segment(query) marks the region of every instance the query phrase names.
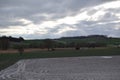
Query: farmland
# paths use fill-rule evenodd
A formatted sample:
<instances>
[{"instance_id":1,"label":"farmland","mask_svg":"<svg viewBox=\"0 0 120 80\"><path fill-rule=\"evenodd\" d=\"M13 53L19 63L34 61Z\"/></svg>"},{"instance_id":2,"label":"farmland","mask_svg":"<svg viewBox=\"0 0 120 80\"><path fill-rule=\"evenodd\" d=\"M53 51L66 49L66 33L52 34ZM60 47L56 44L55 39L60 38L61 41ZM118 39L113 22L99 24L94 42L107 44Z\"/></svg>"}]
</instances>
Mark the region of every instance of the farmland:
<instances>
[{"instance_id":1,"label":"farmland","mask_svg":"<svg viewBox=\"0 0 120 80\"><path fill-rule=\"evenodd\" d=\"M0 70L1 70L13 64L19 60L23 59L27 59L42 58L48 58L63 57L73 57L88 56L105 56L116 55L120 55L120 49L118 48L92 48L84 49L76 50L73 48L65 48L67 49L63 48L59 48L54 51L41 50L41 49L36 50L28 52L24 52L23 55L19 56L21 55L17 52L15 53L10 53L0 54Z\"/></svg>"},{"instance_id":2,"label":"farmland","mask_svg":"<svg viewBox=\"0 0 120 80\"><path fill-rule=\"evenodd\" d=\"M5 43L3 39L4 44L2 44L1 49L7 49L5 50L0 50L0 80L11 80L15 79L28 80L28 79L35 80L40 80L38 79L47 80L74 80L85 80L83 79L91 80L95 79L96 80L108 80L112 79L119 80L120 78L118 74L120 74L119 71L119 64L120 48L119 43L120 45L120 39L118 38L114 38L94 37L87 37L81 38L77 37L72 38L72 37L67 38L65 37L66 38L54 39L48 39L28 40L22 40L22 42L15 42L11 41L9 42L9 39L5 38ZM21 55L21 53L18 49L22 49L24 50ZM9 43L10 46L6 46L6 42ZM54 67L51 66L55 65L54 66Z\"/></svg>"},{"instance_id":3,"label":"farmland","mask_svg":"<svg viewBox=\"0 0 120 80\"><path fill-rule=\"evenodd\" d=\"M57 39L39 39L29 40L25 40L22 38L5 37L1 37L0 44L1 45L0 48L6 50L0 50L0 70L1 70L13 64L19 60L24 59L42 58L47 58L64 57L72 57L89 56L103 56L116 55L120 55L120 38L112 38L104 36L98 35L93 35L95 36L91 36L75 37L64 37ZM24 49L24 51L22 55L19 54L18 49L21 47L25 48Z\"/></svg>"},{"instance_id":4,"label":"farmland","mask_svg":"<svg viewBox=\"0 0 120 80\"><path fill-rule=\"evenodd\" d=\"M64 37L56 39L50 39L54 41L54 47L75 47L76 44L85 44L92 43L101 44L99 43L105 44L102 46L106 46L104 45L109 46L115 46L120 45L120 38L113 38L101 36L97 35L98 36L94 36L80 37ZM34 48L34 46L37 47L42 47L44 44L44 39L37 39L35 40L25 40L23 43L27 45L33 46Z\"/></svg>"}]
</instances>

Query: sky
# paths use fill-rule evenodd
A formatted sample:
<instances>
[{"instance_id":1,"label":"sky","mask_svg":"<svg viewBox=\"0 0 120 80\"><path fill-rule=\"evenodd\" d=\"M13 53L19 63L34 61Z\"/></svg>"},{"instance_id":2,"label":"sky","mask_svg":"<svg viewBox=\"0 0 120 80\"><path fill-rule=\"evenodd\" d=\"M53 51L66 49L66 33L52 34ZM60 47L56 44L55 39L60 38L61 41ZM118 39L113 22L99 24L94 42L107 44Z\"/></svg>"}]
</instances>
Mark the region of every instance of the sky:
<instances>
[{"instance_id":1,"label":"sky","mask_svg":"<svg viewBox=\"0 0 120 80\"><path fill-rule=\"evenodd\" d=\"M120 0L0 0L0 36L6 35L7 36L19 37L21 36L26 39L38 39L53 38L57 38L69 36L78 36L97 35L106 35L110 37L120 37Z\"/></svg>"}]
</instances>

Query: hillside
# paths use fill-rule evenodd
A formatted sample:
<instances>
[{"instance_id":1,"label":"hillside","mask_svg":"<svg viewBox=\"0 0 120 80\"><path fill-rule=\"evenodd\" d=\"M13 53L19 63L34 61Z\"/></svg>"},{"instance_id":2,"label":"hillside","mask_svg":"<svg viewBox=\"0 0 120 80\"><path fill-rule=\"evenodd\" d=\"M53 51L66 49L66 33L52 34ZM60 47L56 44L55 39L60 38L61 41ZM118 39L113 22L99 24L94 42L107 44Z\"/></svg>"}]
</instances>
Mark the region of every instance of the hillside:
<instances>
[{"instance_id":1,"label":"hillside","mask_svg":"<svg viewBox=\"0 0 120 80\"><path fill-rule=\"evenodd\" d=\"M120 46L120 38L115 38L109 37L102 35L92 35L88 36L81 36L67 37L63 37L56 39L38 39L30 40L26 40L20 37L21 38L6 37L1 37L0 40L0 45L1 49L6 49L11 48L16 49L20 46L24 47L25 48L60 48L75 47L99 47L114 46ZM7 46L4 46L5 45Z\"/></svg>"},{"instance_id":2,"label":"hillside","mask_svg":"<svg viewBox=\"0 0 120 80\"><path fill-rule=\"evenodd\" d=\"M94 35L90 35L92 36L86 36L82 37L84 36L80 37L82 36L78 37L63 37L57 40L68 42L67 43L75 42L79 43L83 43L94 42L105 43L109 45L115 45L120 44L120 38L115 38L104 36Z\"/></svg>"},{"instance_id":3,"label":"hillside","mask_svg":"<svg viewBox=\"0 0 120 80\"><path fill-rule=\"evenodd\" d=\"M109 37L102 35L92 35L88 36L83 36L69 37L63 37L56 39L49 39L53 41L55 47L73 47L77 44L86 44L87 45L89 43L94 43L108 45L106 46L120 45L120 38L115 38ZM24 43L28 45L30 45L36 47L44 47L44 40L47 40L45 39L40 39L36 40L25 40Z\"/></svg>"}]
</instances>

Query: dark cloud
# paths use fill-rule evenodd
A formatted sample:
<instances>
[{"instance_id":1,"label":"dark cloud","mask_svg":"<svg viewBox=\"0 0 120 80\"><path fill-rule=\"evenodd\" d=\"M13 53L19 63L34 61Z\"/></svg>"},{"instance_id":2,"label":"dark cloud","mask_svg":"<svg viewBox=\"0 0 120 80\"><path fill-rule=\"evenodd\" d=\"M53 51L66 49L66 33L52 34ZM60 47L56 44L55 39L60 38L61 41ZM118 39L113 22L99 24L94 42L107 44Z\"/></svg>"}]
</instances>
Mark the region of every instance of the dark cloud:
<instances>
[{"instance_id":1,"label":"dark cloud","mask_svg":"<svg viewBox=\"0 0 120 80\"><path fill-rule=\"evenodd\" d=\"M12 27L17 26L24 26L29 25L19 21L5 20L1 19L0 21L0 25L1 27L0 28L7 28L11 26L14 26Z\"/></svg>"},{"instance_id":2,"label":"dark cloud","mask_svg":"<svg viewBox=\"0 0 120 80\"><path fill-rule=\"evenodd\" d=\"M6 18L6 20L9 20L7 19L8 17L13 18L11 17L18 18L24 18L34 22L36 24L49 19L44 16L43 17L42 14L46 14L50 16L49 20L54 19L56 19L70 15L77 14L77 13L81 8L91 6L102 3L102 1L100 0L89 0L91 1L85 0L68 0L70 1L66 0L63 1L59 0L50 0L52 1L48 0L0 0L0 18L1 16ZM40 14L41 16L35 16L36 14ZM12 22L10 25L13 24ZM9 22L10 22L10 21L6 21Z\"/></svg>"}]
</instances>

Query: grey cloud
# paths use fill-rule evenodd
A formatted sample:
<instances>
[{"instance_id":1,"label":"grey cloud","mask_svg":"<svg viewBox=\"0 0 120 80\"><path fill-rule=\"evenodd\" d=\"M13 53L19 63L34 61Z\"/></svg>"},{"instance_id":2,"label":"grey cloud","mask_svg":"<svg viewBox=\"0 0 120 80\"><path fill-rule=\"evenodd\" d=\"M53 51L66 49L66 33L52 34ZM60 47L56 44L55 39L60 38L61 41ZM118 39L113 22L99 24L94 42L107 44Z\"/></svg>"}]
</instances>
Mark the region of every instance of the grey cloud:
<instances>
[{"instance_id":1,"label":"grey cloud","mask_svg":"<svg viewBox=\"0 0 120 80\"><path fill-rule=\"evenodd\" d=\"M120 24L120 22L116 23L112 22L114 23L102 24L96 24L93 22L85 22L85 24L83 24L83 22L81 27L81 23L77 24L76 23L76 27L78 27L77 31L80 31L78 30L85 31L81 33L85 33L83 35L87 34L88 35L96 34L105 35L112 36L110 35L115 36L117 36L118 38L120 31L120 29L117 29L116 31L115 27ZM87 27L86 24L88 23L90 23ZM91 24L91 25L90 26L90 24ZM94 24L96 25L93 25Z\"/></svg>"},{"instance_id":2,"label":"grey cloud","mask_svg":"<svg viewBox=\"0 0 120 80\"><path fill-rule=\"evenodd\" d=\"M46 17L36 17L33 15L40 14L44 14L44 13L49 15L50 16L52 17L49 20L57 19L63 17L70 15L77 14L77 10L78 12L81 8L91 6L102 3L105 1L97 0L89 0L91 1L85 0L68 0L70 1L66 0L63 1L59 0L50 0L52 1L48 0L0 0L0 6L1 4L0 11L0 16L3 16L7 18L6 16L17 18L24 18L29 20L36 24L37 23L39 23L43 21L48 20ZM8 22L10 22L9 20Z\"/></svg>"},{"instance_id":3,"label":"grey cloud","mask_svg":"<svg viewBox=\"0 0 120 80\"><path fill-rule=\"evenodd\" d=\"M90 16L95 14L98 10L97 9L93 9L89 11L88 10L87 15L89 15Z\"/></svg>"},{"instance_id":4,"label":"grey cloud","mask_svg":"<svg viewBox=\"0 0 120 80\"><path fill-rule=\"evenodd\" d=\"M7 16L5 17L0 16L0 28L8 28L10 26L14 26L12 27L17 26L24 26L29 25L20 21L16 21L20 19L18 18L19 19L16 18Z\"/></svg>"},{"instance_id":5,"label":"grey cloud","mask_svg":"<svg viewBox=\"0 0 120 80\"><path fill-rule=\"evenodd\" d=\"M120 31L120 29L116 30L115 28L114 30L114 26L119 25L114 23L115 24L111 24L113 23L105 25L101 24L92 26L84 26L82 22L82 26L81 23L80 23L76 25L72 25L68 27L75 26L74 28L76 28L76 30L71 31L73 30L62 32L64 33L58 34L54 34L61 30L63 28L64 30L65 27L62 27L66 25L56 26L56 28L50 29L49 27L48 32L49 33L40 35L36 34L26 34L22 36L26 38L31 38L31 36L34 36L32 38L42 38L40 39L49 38L57 38L65 36L78 36L83 35L81 36L91 35L98 34L102 35L106 35L110 36L119 37Z\"/></svg>"},{"instance_id":6,"label":"grey cloud","mask_svg":"<svg viewBox=\"0 0 120 80\"><path fill-rule=\"evenodd\" d=\"M0 0L0 19L1 17L0 24L0 28L6 28L10 26L17 26L17 25L21 26L28 25L18 21L11 21L11 19L19 19L23 18L31 21L35 24L39 24L45 21L49 20L51 21L68 16L70 16L78 14L80 10L84 8L88 8L100 4L107 2L114 1L112 0ZM21 35L27 38L30 38L32 35L34 39L35 38L55 37L59 37L63 35L69 36L80 35L85 35L98 33L99 34L108 34L108 35L112 34L119 35L119 30L113 30L113 26L114 26L118 23L111 23L110 25L106 24L107 25L101 25L97 23L100 23L107 22L115 20L119 20L119 18L117 17L112 13L111 12L119 13L120 10L118 9L108 9L110 10L106 10L106 14L102 16L100 21L89 21L83 20L85 21L80 21L78 24L74 25L69 25L63 24L59 25L54 28L50 28L46 30L48 30L48 33L43 35L27 34ZM76 26L76 28L79 28L75 31L69 31L65 32L60 35L56 35L52 33L54 33L59 32L57 31L67 26ZM93 15L99 10L94 10L88 11L88 16ZM45 14L46 14L50 16L49 18L42 15ZM39 16L35 16L38 14L39 14ZM104 31L107 29L108 29L108 31ZM107 27L110 26L112 27Z\"/></svg>"},{"instance_id":7,"label":"grey cloud","mask_svg":"<svg viewBox=\"0 0 120 80\"><path fill-rule=\"evenodd\" d=\"M53 28L47 28L49 34L50 33L56 33L60 31L60 30L65 28L65 27L69 25L65 24L62 24L57 26L56 26Z\"/></svg>"}]
</instances>

